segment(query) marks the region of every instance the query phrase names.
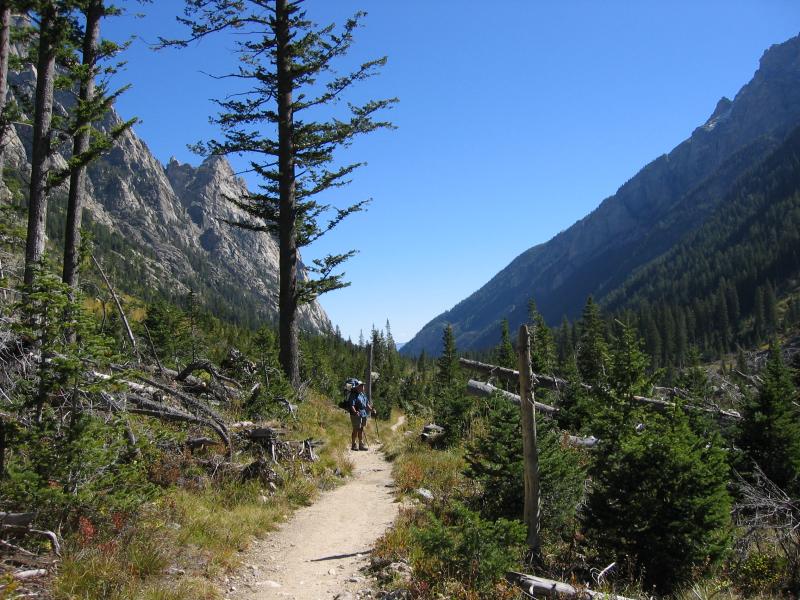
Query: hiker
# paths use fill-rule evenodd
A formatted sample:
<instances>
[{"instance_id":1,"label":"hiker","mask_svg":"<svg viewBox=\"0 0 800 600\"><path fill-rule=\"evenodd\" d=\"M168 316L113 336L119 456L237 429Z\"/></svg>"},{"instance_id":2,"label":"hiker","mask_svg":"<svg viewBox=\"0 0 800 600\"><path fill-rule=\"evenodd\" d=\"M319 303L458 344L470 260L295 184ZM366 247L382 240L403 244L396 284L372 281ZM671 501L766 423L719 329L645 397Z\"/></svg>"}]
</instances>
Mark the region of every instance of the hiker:
<instances>
[{"instance_id":1,"label":"hiker","mask_svg":"<svg viewBox=\"0 0 800 600\"><path fill-rule=\"evenodd\" d=\"M369 450L364 441L364 432L368 418L372 410L372 406L365 393L365 383L355 379L349 396L350 410L350 417L352 425L351 444L351 450ZM356 439L358 439L358 447L356 444Z\"/></svg>"}]
</instances>

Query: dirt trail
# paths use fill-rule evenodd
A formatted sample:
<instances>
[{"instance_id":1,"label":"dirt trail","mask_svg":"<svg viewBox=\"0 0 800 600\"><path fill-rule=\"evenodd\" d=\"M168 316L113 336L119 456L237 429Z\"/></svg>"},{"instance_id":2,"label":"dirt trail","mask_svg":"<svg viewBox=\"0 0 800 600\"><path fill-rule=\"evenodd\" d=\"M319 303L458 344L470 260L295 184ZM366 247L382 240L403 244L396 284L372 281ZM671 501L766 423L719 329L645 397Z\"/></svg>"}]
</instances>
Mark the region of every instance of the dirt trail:
<instances>
[{"instance_id":1,"label":"dirt trail","mask_svg":"<svg viewBox=\"0 0 800 600\"><path fill-rule=\"evenodd\" d=\"M323 494L313 505L298 510L279 530L256 542L246 558L244 573L228 583L223 591L230 600L266 600L271 599L328 600L345 591L353 592L369 587L359 569L367 563L372 545L395 519L399 508L392 494L391 467L380 452L373 448L368 451L350 452L355 466L353 478L339 488Z\"/></svg>"}]
</instances>

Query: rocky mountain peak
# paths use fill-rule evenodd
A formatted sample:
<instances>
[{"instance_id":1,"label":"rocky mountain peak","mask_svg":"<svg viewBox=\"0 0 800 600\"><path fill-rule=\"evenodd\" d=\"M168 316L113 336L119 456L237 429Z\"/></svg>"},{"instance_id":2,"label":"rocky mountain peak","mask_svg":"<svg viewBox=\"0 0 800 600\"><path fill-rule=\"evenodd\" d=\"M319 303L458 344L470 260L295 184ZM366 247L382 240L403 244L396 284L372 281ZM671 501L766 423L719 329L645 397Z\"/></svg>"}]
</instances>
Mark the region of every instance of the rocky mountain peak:
<instances>
[{"instance_id":1,"label":"rocky mountain peak","mask_svg":"<svg viewBox=\"0 0 800 600\"><path fill-rule=\"evenodd\" d=\"M796 36L784 42L770 46L763 54L759 62L759 70L763 75L774 76L781 72L796 74L800 68L800 36Z\"/></svg>"},{"instance_id":2,"label":"rocky mountain peak","mask_svg":"<svg viewBox=\"0 0 800 600\"><path fill-rule=\"evenodd\" d=\"M165 166L154 157L145 143L131 128L124 133L113 148L89 167L87 181L88 198L86 207L92 220L124 240L125 255L115 250L116 257L137 267L140 287L162 290L166 296L178 297L193 290L221 315L252 323L261 320L276 320L278 305L278 243L272 235L238 228L229 223L248 220L248 215L228 200L249 194L245 181L237 177L226 157L209 157L196 167L171 158ZM19 125L7 137L7 165L19 171L24 180L30 171L30 128ZM331 331L330 321L318 302L301 307L299 318L303 328L314 332ZM10 75L15 92L31 95L36 77L30 67ZM65 115L74 103L74 95L61 91L55 98L54 111ZM72 146L64 145L53 153L54 164L65 164ZM100 127L108 127L122 121L112 110Z\"/></svg>"}]
</instances>

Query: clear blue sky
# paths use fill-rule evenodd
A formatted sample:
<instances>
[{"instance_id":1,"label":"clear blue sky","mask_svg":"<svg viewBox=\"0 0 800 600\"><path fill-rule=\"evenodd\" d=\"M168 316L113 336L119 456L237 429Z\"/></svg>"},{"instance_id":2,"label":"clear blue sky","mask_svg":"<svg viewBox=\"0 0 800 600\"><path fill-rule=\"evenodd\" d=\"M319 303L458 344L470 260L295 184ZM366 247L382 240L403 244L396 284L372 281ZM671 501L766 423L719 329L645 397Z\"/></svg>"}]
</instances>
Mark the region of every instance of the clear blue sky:
<instances>
[{"instance_id":1,"label":"clear blue sky","mask_svg":"<svg viewBox=\"0 0 800 600\"><path fill-rule=\"evenodd\" d=\"M308 0L308 15L320 23L339 22L359 9L369 12L350 55L354 61L385 55L390 59L382 74L355 90L354 98L399 96L400 102L390 115L398 130L370 135L354 144L345 158L368 161L344 194L329 198L340 203L372 196L370 211L354 216L305 252L306 259L355 247L361 252L345 266L351 286L320 298L325 309L347 338L390 321L395 340L407 341L429 320L471 294L525 249L549 239L588 213L649 161L674 147L708 118L720 96L731 97L750 79L764 50L800 32L800 5L790 0L713 1L579 0L480 2L469 0ZM204 72L222 75L236 67L230 39L206 40L187 49L150 52L145 43L182 33L174 18L184 6L180 0L160 0L133 10L145 13L144 19L120 18L104 32L117 41L134 31L140 37L127 52L128 67L116 80L134 85L117 103L123 117L138 116L144 121L135 129L163 163L173 156L184 162L199 163L186 144L218 134L207 119L215 110L209 99L225 95L231 82L211 80Z\"/></svg>"}]
</instances>

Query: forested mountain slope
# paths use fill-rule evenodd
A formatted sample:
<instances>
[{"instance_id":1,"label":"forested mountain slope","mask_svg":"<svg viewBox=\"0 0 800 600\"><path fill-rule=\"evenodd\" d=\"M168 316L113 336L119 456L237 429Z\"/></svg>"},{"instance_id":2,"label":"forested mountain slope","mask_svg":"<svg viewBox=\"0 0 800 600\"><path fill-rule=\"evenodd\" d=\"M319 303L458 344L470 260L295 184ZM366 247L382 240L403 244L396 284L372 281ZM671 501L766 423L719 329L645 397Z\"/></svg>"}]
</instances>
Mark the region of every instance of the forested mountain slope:
<instances>
[{"instance_id":1,"label":"forested mountain slope","mask_svg":"<svg viewBox=\"0 0 800 600\"><path fill-rule=\"evenodd\" d=\"M773 153L759 166L743 176L703 225L696 229L662 256L635 272L619 287L601 300L612 311L631 309L637 311L649 351L665 362L682 363L689 344L729 352L737 342L758 342L778 327L775 284L792 290L800 273L800 127ZM795 321L798 316L790 309L783 321ZM752 327L742 328L744 322L752 323Z\"/></svg>"},{"instance_id":2,"label":"forested mountain slope","mask_svg":"<svg viewBox=\"0 0 800 600\"><path fill-rule=\"evenodd\" d=\"M704 223L744 174L767 158L800 122L800 38L795 38L766 51L752 80L739 91L733 101L722 98L708 120L672 151L651 162L589 215L549 241L521 254L474 294L431 321L402 349L407 354L439 352L442 325L451 323L459 349L484 349L498 343L501 319L508 318L513 328L526 319L529 299L533 298L551 326L565 316L576 317L588 295L605 296L618 287L637 269L670 249L688 234Z\"/></svg>"}]
</instances>

